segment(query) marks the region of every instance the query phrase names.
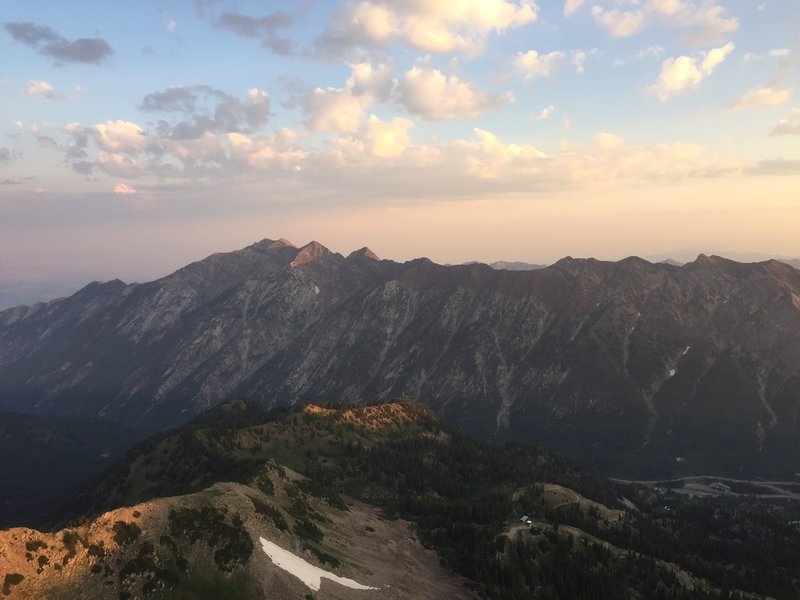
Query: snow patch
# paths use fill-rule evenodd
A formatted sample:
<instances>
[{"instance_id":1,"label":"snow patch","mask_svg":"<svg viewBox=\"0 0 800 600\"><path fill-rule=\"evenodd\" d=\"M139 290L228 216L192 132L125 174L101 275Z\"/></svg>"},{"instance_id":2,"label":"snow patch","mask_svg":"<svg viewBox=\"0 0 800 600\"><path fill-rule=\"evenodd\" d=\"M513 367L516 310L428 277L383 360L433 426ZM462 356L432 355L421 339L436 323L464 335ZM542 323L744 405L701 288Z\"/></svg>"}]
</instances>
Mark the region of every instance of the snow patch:
<instances>
[{"instance_id":1,"label":"snow patch","mask_svg":"<svg viewBox=\"0 0 800 600\"><path fill-rule=\"evenodd\" d=\"M676 370L674 369L670 369L669 374L669 378L674 377L675 373L676 375Z\"/></svg>"},{"instance_id":2,"label":"snow patch","mask_svg":"<svg viewBox=\"0 0 800 600\"><path fill-rule=\"evenodd\" d=\"M264 538L259 537L262 547L274 564L298 578L307 586L317 592L321 586L321 579L326 578L346 587L359 590L375 590L379 588L362 585L351 579L340 577L313 565L301 558L269 541Z\"/></svg>"},{"instance_id":3,"label":"snow patch","mask_svg":"<svg viewBox=\"0 0 800 600\"><path fill-rule=\"evenodd\" d=\"M685 349L682 354L682 356L684 356L691 350L692 346L690 345L688 345Z\"/></svg>"}]
</instances>

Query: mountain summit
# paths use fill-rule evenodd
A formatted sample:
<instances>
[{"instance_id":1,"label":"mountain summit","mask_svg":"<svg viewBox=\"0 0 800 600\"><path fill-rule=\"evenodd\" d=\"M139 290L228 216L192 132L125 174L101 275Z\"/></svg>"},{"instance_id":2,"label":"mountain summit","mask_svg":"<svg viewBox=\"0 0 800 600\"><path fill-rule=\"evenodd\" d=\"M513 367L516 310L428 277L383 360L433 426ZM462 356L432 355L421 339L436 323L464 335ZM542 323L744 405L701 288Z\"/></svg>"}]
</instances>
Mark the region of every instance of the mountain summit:
<instances>
[{"instance_id":1,"label":"mountain summit","mask_svg":"<svg viewBox=\"0 0 800 600\"><path fill-rule=\"evenodd\" d=\"M381 260L372 250L365 246L361 248L352 252L348 257L349 258L362 257L373 260L377 261Z\"/></svg>"}]
</instances>

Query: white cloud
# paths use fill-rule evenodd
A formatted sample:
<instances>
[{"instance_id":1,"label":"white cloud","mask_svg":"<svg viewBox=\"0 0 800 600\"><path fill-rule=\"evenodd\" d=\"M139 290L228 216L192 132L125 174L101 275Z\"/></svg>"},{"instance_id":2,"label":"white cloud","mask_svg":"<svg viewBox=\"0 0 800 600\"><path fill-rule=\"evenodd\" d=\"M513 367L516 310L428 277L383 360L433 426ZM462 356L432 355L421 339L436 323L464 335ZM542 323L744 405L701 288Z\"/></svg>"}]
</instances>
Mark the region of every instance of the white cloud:
<instances>
[{"instance_id":1,"label":"white cloud","mask_svg":"<svg viewBox=\"0 0 800 600\"><path fill-rule=\"evenodd\" d=\"M592 7L592 13L598 25L607 30L612 37L621 38L631 36L639 32L650 22L660 22L667 26L691 30L694 42L705 42L716 39L739 29L739 21L735 18L725 16L726 9L712 0L634 0L623 2L607 0ZM630 9L619 8L626 5L630 5Z\"/></svg>"},{"instance_id":2,"label":"white cloud","mask_svg":"<svg viewBox=\"0 0 800 600\"><path fill-rule=\"evenodd\" d=\"M371 115L367 123L364 137L367 142L369 150L372 156L381 157L394 157L402 155L410 145L408 130L415 125L408 119L398 117L386 123L374 115Z\"/></svg>"},{"instance_id":3,"label":"white cloud","mask_svg":"<svg viewBox=\"0 0 800 600\"><path fill-rule=\"evenodd\" d=\"M775 106L785 104L791 97L792 91L788 89L780 90L768 86L749 90L742 96L733 101L729 107L733 110L737 110L741 109L765 106Z\"/></svg>"},{"instance_id":4,"label":"white cloud","mask_svg":"<svg viewBox=\"0 0 800 600\"><path fill-rule=\"evenodd\" d=\"M680 92L698 87L703 78L703 74L698 67L696 59L686 56L681 56L676 58L671 58L664 61L657 82L649 88L650 92L656 94L662 102L669 100L672 96Z\"/></svg>"},{"instance_id":5,"label":"white cloud","mask_svg":"<svg viewBox=\"0 0 800 600\"><path fill-rule=\"evenodd\" d=\"M777 126L772 131L770 135L776 136L785 135L800 135L800 109L794 109L786 119L781 120Z\"/></svg>"},{"instance_id":6,"label":"white cloud","mask_svg":"<svg viewBox=\"0 0 800 600\"><path fill-rule=\"evenodd\" d=\"M740 25L737 19L724 16L726 9L712 0L704 0L699 3L695 0L649 0L644 8L645 11L662 19L668 24L678 27L696 29L695 37L697 41L704 41L715 39L738 30Z\"/></svg>"},{"instance_id":7,"label":"white cloud","mask_svg":"<svg viewBox=\"0 0 800 600\"><path fill-rule=\"evenodd\" d=\"M381 101L386 101L390 98L393 86L392 69L390 65L384 64L374 65L368 62L362 62L350 65L351 69L351 76L347 82L346 87L351 90L352 94L357 96L364 95L370 95Z\"/></svg>"},{"instance_id":8,"label":"white cloud","mask_svg":"<svg viewBox=\"0 0 800 600\"><path fill-rule=\"evenodd\" d=\"M576 73L581 74L585 73L585 62L587 57L587 53L583 51L573 51L571 54L571 60L572 64L575 69Z\"/></svg>"},{"instance_id":9,"label":"white cloud","mask_svg":"<svg viewBox=\"0 0 800 600\"><path fill-rule=\"evenodd\" d=\"M585 4L585 0L565 0L563 12L564 16L568 17L574 14Z\"/></svg>"},{"instance_id":10,"label":"white cloud","mask_svg":"<svg viewBox=\"0 0 800 600\"><path fill-rule=\"evenodd\" d=\"M565 57L565 53L558 51L551 52L547 54L540 54L535 50L531 50L526 52L519 52L514 59L514 66L523 74L526 79L530 79L538 77L549 77L562 64Z\"/></svg>"},{"instance_id":11,"label":"white cloud","mask_svg":"<svg viewBox=\"0 0 800 600\"><path fill-rule=\"evenodd\" d=\"M374 101L389 101L394 86L391 67L385 64L375 66L370 63L363 62L351 64L351 75L343 88L317 88L304 100L304 107L308 116L307 125L312 131L335 131L352 133L358 130L363 120L364 112Z\"/></svg>"},{"instance_id":12,"label":"white cloud","mask_svg":"<svg viewBox=\"0 0 800 600\"><path fill-rule=\"evenodd\" d=\"M323 47L345 49L357 46L387 46L393 44L403 44L419 50L436 53L457 51L476 52L482 48L485 38L492 32L501 33L508 29L525 25L536 21L538 8L532 0L396 0L392 1L365 0L358 2L345 4L334 16L325 33L319 41Z\"/></svg>"},{"instance_id":13,"label":"white cloud","mask_svg":"<svg viewBox=\"0 0 800 600\"><path fill-rule=\"evenodd\" d=\"M695 58L683 55L676 58L670 58L663 61L660 74L656 83L648 88L649 93L655 94L663 102L669 100L672 96L688 90L697 88L705 77L711 74L735 48L734 43L729 43L722 47L709 50L700 58Z\"/></svg>"},{"instance_id":14,"label":"white cloud","mask_svg":"<svg viewBox=\"0 0 800 600\"><path fill-rule=\"evenodd\" d=\"M53 100L58 98L57 94L56 94L52 85L46 81L42 80L29 80L25 86L24 91L27 96L39 96L44 98L47 100Z\"/></svg>"},{"instance_id":15,"label":"white cloud","mask_svg":"<svg viewBox=\"0 0 800 600\"><path fill-rule=\"evenodd\" d=\"M137 194L138 192L136 189L127 184L123 183L117 183L113 188L113 193L120 195L128 195Z\"/></svg>"},{"instance_id":16,"label":"white cloud","mask_svg":"<svg viewBox=\"0 0 800 600\"><path fill-rule=\"evenodd\" d=\"M96 124L87 131L94 139L98 146L104 150L111 152L135 152L141 149L148 140L141 128L136 124L128 121L118 120L113 121L109 120L104 124Z\"/></svg>"},{"instance_id":17,"label":"white cloud","mask_svg":"<svg viewBox=\"0 0 800 600\"><path fill-rule=\"evenodd\" d=\"M309 115L308 127L315 131L329 131L354 132L359 128L365 108L372 103L372 97L368 95L354 96L349 89L329 88L325 89L315 88L313 92L306 100L306 110Z\"/></svg>"},{"instance_id":18,"label":"white cloud","mask_svg":"<svg viewBox=\"0 0 800 600\"><path fill-rule=\"evenodd\" d=\"M598 148L605 150L610 150L619 148L624 145L623 139L617 135L605 132L600 132L594 136L594 141Z\"/></svg>"},{"instance_id":19,"label":"white cloud","mask_svg":"<svg viewBox=\"0 0 800 600\"><path fill-rule=\"evenodd\" d=\"M645 19L645 15L641 10L625 11L617 9L605 9L598 5L593 7L592 12L596 22L608 31L611 36L617 38L629 37L639 32L644 27Z\"/></svg>"},{"instance_id":20,"label":"white cloud","mask_svg":"<svg viewBox=\"0 0 800 600\"><path fill-rule=\"evenodd\" d=\"M744 61L749 62L759 60L769 57L774 58L785 58L791 54L790 50L785 48L780 48L776 49L773 49L763 54L749 52L744 55Z\"/></svg>"},{"instance_id":21,"label":"white cloud","mask_svg":"<svg viewBox=\"0 0 800 600\"><path fill-rule=\"evenodd\" d=\"M308 157L308 152L297 147L297 134L288 128L284 128L267 135L252 138L244 134L236 133L227 133L227 140L231 159L239 163L258 170L276 169L281 170L300 170L304 162Z\"/></svg>"},{"instance_id":22,"label":"white cloud","mask_svg":"<svg viewBox=\"0 0 800 600\"><path fill-rule=\"evenodd\" d=\"M548 119L552 115L555 110L555 106L551 104L545 108L533 118L536 120L543 121Z\"/></svg>"},{"instance_id":23,"label":"white cloud","mask_svg":"<svg viewBox=\"0 0 800 600\"><path fill-rule=\"evenodd\" d=\"M709 50L705 55L702 62L702 69L705 74L711 74L718 65L722 63L729 54L735 49L735 45L729 41L725 46Z\"/></svg>"},{"instance_id":24,"label":"white cloud","mask_svg":"<svg viewBox=\"0 0 800 600\"><path fill-rule=\"evenodd\" d=\"M498 97L483 91L473 82L461 79L454 75L446 76L439 70L414 67L403 75L399 82L399 92L401 101L409 112L428 120L456 120L476 117L488 109L510 101L510 96Z\"/></svg>"},{"instance_id":25,"label":"white cloud","mask_svg":"<svg viewBox=\"0 0 800 600\"><path fill-rule=\"evenodd\" d=\"M102 170L108 174L116 177L131 178L136 178L141 176L142 172L139 166L135 160L127 155L119 153L110 153L102 151L97 154L97 166Z\"/></svg>"}]
</instances>

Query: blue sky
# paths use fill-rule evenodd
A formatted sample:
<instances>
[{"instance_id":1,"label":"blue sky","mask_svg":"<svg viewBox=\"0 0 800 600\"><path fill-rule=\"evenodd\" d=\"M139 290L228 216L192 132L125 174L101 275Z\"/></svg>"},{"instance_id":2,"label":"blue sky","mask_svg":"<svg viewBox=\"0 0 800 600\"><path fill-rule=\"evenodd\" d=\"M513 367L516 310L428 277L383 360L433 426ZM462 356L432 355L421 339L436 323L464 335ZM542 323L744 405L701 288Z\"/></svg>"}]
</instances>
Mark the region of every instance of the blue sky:
<instances>
[{"instance_id":1,"label":"blue sky","mask_svg":"<svg viewBox=\"0 0 800 600\"><path fill-rule=\"evenodd\" d=\"M0 269L9 277L76 273L139 279L155 276L214 251L232 249L264 237L288 237L301 244L314 238L343 253L366 244L385 256L400 259L423 255L445 262L505 259L547 263L567 254L615 259L634 254L645 256L686 248L800 256L800 76L800 5L794 0L739 1L717 0L394 0L267 2L186 0L169 2L6 2L0 28Z\"/></svg>"}]
</instances>

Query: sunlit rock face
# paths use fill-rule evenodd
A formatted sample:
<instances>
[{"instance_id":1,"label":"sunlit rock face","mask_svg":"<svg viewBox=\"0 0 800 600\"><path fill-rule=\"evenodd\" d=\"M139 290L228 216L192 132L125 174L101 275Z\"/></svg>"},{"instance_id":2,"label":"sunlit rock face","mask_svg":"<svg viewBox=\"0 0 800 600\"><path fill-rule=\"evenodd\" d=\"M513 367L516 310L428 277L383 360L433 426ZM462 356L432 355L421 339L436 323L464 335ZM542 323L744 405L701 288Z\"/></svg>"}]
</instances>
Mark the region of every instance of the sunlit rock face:
<instances>
[{"instance_id":1,"label":"sunlit rock face","mask_svg":"<svg viewBox=\"0 0 800 600\"><path fill-rule=\"evenodd\" d=\"M103 416L157 428L176 424L229 397L242 394L270 405L328 401L354 401L396 396L415 398L429 405L461 429L484 439L532 441L581 458L617 475L717 472L792 475L800 457L797 417L800 400L800 271L774 261L746 265L706 255L684 266L650 263L633 257L616 263L567 258L545 269L513 272L476 264L444 267L422 258L402 264L379 259L366 247L345 258L314 242L300 249L285 240L263 240L240 251L208 257L160 280L144 284L94 283L65 300L0 312L0 408Z\"/></svg>"}]
</instances>

